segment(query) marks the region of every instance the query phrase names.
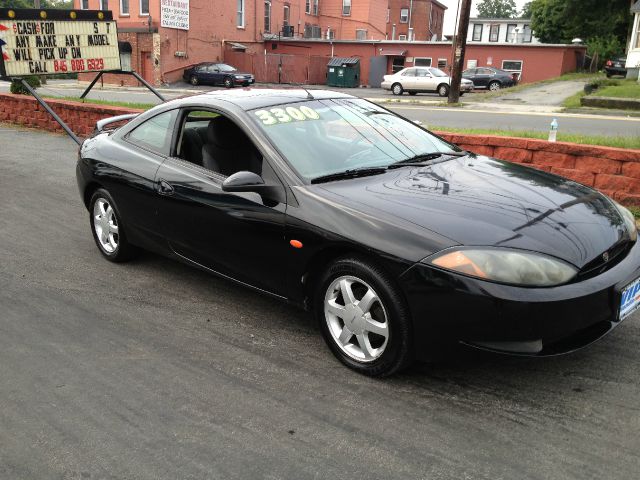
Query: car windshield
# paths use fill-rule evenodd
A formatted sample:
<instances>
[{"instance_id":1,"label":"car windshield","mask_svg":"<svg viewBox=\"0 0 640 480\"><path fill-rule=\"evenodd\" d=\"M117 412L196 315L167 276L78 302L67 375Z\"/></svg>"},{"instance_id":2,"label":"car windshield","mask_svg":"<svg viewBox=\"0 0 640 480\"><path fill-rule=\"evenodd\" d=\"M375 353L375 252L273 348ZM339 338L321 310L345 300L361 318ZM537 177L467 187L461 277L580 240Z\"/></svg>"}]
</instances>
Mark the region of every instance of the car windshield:
<instances>
[{"instance_id":1,"label":"car windshield","mask_svg":"<svg viewBox=\"0 0 640 480\"><path fill-rule=\"evenodd\" d=\"M431 68L429 69L433 76L438 77L447 77L448 75L444 72L441 70L437 68Z\"/></svg>"},{"instance_id":2,"label":"car windshield","mask_svg":"<svg viewBox=\"0 0 640 480\"><path fill-rule=\"evenodd\" d=\"M233 67L229 65L225 64L218 64L218 67L221 72L232 72L237 70Z\"/></svg>"},{"instance_id":3,"label":"car windshield","mask_svg":"<svg viewBox=\"0 0 640 480\"><path fill-rule=\"evenodd\" d=\"M254 110L249 113L274 145L303 179L309 182L317 178L350 170L383 167L426 154L461 152L458 148L431 134L410 121L401 118L363 99L333 99L329 100L317 100L293 103L272 108Z\"/></svg>"}]
</instances>

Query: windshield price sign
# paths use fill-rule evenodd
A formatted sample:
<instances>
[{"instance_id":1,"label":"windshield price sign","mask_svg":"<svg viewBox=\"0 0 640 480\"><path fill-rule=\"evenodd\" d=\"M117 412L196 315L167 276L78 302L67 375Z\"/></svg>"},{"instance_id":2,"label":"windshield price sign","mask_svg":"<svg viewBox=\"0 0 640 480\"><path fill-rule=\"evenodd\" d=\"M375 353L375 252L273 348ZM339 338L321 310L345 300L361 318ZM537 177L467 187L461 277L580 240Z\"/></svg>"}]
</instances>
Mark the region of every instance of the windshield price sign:
<instances>
[{"instance_id":1,"label":"windshield price sign","mask_svg":"<svg viewBox=\"0 0 640 480\"><path fill-rule=\"evenodd\" d=\"M0 47L2 58L0 65L0 75L4 77L18 77L30 75L43 75L111 70L121 70L116 24L110 11L31 9L6 9L0 9Z\"/></svg>"}]
</instances>

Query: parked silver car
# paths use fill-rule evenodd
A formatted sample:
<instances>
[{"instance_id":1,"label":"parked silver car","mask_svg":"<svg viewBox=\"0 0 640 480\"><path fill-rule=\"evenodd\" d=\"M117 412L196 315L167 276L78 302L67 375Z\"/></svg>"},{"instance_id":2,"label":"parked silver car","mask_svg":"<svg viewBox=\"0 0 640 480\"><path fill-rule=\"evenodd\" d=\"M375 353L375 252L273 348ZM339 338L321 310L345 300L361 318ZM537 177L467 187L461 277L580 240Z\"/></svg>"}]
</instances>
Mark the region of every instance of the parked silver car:
<instances>
[{"instance_id":1,"label":"parked silver car","mask_svg":"<svg viewBox=\"0 0 640 480\"><path fill-rule=\"evenodd\" d=\"M451 78L444 72L438 68L430 67L410 67L402 70L392 75L385 75L381 87L387 90L391 90L394 95L401 95L406 91L411 95L426 92L437 92L440 96L445 97L449 94ZM461 95L474 89L474 83L466 79L462 79L460 90Z\"/></svg>"}]
</instances>

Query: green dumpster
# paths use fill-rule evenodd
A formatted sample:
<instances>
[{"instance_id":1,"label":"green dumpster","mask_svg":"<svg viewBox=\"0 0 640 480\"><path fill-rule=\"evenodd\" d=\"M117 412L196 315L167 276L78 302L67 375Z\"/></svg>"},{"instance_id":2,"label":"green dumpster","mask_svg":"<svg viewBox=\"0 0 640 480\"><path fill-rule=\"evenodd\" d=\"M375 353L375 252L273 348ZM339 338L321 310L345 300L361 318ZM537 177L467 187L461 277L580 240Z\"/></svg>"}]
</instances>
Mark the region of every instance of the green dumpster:
<instances>
[{"instance_id":1,"label":"green dumpster","mask_svg":"<svg viewBox=\"0 0 640 480\"><path fill-rule=\"evenodd\" d=\"M346 88L358 87L360 83L360 59L351 57L347 58L339 57L334 57L327 63L327 85L337 87L348 87Z\"/></svg>"}]
</instances>

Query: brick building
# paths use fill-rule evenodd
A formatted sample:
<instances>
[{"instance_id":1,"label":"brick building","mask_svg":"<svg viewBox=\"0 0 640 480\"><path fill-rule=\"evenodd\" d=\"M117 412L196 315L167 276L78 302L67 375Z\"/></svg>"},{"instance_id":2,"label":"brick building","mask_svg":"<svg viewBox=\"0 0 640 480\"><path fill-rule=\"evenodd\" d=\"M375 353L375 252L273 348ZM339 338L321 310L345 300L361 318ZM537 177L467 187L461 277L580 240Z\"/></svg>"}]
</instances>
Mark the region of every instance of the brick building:
<instances>
[{"instance_id":1,"label":"brick building","mask_svg":"<svg viewBox=\"0 0 640 480\"><path fill-rule=\"evenodd\" d=\"M386 36L386 17L388 0L370 0L353 2L349 0L240 0L214 3L210 0L74 0L74 9L111 10L117 23L121 50L130 53L130 67L151 83L158 84L179 80L185 67L204 61L222 61L226 51L245 51L249 53L264 52L264 40L282 38L383 40ZM161 26L163 4L185 4L188 14L188 29ZM136 83L132 77L105 75L104 82L126 84ZM91 80L93 74L82 74L80 80Z\"/></svg>"},{"instance_id":2,"label":"brick building","mask_svg":"<svg viewBox=\"0 0 640 480\"><path fill-rule=\"evenodd\" d=\"M388 0L386 35L388 40L409 41L437 41L443 39L443 23L445 11L448 8L436 0Z\"/></svg>"}]
</instances>

